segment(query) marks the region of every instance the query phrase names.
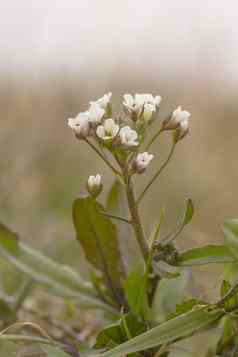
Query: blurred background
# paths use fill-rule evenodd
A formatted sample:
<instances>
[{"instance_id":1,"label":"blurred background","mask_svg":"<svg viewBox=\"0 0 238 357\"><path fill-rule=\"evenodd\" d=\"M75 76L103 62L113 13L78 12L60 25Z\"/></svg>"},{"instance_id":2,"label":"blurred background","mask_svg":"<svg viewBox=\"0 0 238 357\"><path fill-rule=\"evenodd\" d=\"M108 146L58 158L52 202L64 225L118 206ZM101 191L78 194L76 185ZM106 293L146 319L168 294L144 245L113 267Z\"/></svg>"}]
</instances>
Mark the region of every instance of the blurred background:
<instances>
[{"instance_id":1,"label":"blurred background","mask_svg":"<svg viewBox=\"0 0 238 357\"><path fill-rule=\"evenodd\" d=\"M201 0L197 2L185 0L176 1L148 0L113 1L103 0L61 0L53 1L9 0L0 4L0 143L1 147L0 164L0 216L2 221L22 235L23 239L65 263L83 266L81 252L75 239L71 218L71 206L74 199L83 191L89 174L103 173L105 193L109 190L112 180L111 174L89 148L76 140L66 125L67 118L87 109L88 102L112 90L114 110L121 111L120 99L124 93L146 92L162 95L160 118L163 118L180 104L191 113L191 134L179 144L172 162L143 202L144 220L148 234L156 222L161 208L165 206L167 227L173 228L183 213L186 197L192 197L195 207L195 217L177 244L181 248L212 242L222 243L221 225L225 219L238 217L237 185L238 179L237 151L238 113L237 95L238 87L238 52L237 1ZM170 135L164 135L152 149L156 157L148 173L138 177L137 185L138 192L167 155L170 145ZM215 286L210 277L202 293L206 297Z\"/></svg>"}]
</instances>

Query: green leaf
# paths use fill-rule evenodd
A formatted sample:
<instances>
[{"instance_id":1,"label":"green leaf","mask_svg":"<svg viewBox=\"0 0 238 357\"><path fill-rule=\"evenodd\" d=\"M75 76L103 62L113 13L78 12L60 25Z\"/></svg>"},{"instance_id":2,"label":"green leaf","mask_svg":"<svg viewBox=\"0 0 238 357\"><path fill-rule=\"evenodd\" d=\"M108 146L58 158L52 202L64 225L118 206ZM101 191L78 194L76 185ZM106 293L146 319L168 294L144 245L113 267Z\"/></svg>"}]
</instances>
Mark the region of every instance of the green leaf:
<instances>
[{"instance_id":1,"label":"green leaf","mask_svg":"<svg viewBox=\"0 0 238 357\"><path fill-rule=\"evenodd\" d=\"M225 302L224 308L228 310L233 308L233 307L237 306L238 301L238 297L237 294L234 294L229 300ZM228 292L232 287L230 283L228 281L224 280L222 281L221 290L221 298L223 298Z\"/></svg>"},{"instance_id":2,"label":"green leaf","mask_svg":"<svg viewBox=\"0 0 238 357\"><path fill-rule=\"evenodd\" d=\"M109 212L117 213L121 214L122 208L121 206L123 205L122 198L124 194L124 192L122 184L116 179L112 185L112 186L108 194L106 202L106 210Z\"/></svg>"},{"instance_id":3,"label":"green leaf","mask_svg":"<svg viewBox=\"0 0 238 357\"><path fill-rule=\"evenodd\" d=\"M118 245L118 240L116 226L111 221L111 220L102 213L104 210L103 206L91 197L88 196L77 199L74 203L73 208L73 218L78 240L82 246L88 261L93 267L102 272L106 284L113 298L120 299L122 298L122 288L121 281L124 274L124 270Z\"/></svg>"},{"instance_id":4,"label":"green leaf","mask_svg":"<svg viewBox=\"0 0 238 357\"><path fill-rule=\"evenodd\" d=\"M59 348L48 345L41 345L41 349L45 352L47 357L70 357L70 355L60 349Z\"/></svg>"},{"instance_id":5,"label":"green leaf","mask_svg":"<svg viewBox=\"0 0 238 357\"><path fill-rule=\"evenodd\" d=\"M5 340L1 340L0 343L0 356L16 357L17 355L18 349L19 349L17 345L14 343L10 341Z\"/></svg>"},{"instance_id":6,"label":"green leaf","mask_svg":"<svg viewBox=\"0 0 238 357\"><path fill-rule=\"evenodd\" d=\"M236 259L234 257L226 246L222 245L207 245L205 246L196 248L189 250L186 251L180 254L177 260L177 265L182 266L205 265L205 264L214 263L230 263L235 262Z\"/></svg>"},{"instance_id":7,"label":"green leaf","mask_svg":"<svg viewBox=\"0 0 238 357\"><path fill-rule=\"evenodd\" d=\"M122 316L118 323L107 327L98 334L96 342L94 346L95 349L100 349L104 348L111 349L116 346L128 340L128 339L139 335L146 331L147 327L145 323L139 321L137 317L131 313Z\"/></svg>"},{"instance_id":8,"label":"green leaf","mask_svg":"<svg viewBox=\"0 0 238 357\"><path fill-rule=\"evenodd\" d=\"M134 338L116 347L111 350L100 355L102 357L117 357L121 356L125 354L146 350L150 348L155 347L159 345L170 343L180 338L183 338L190 335L216 321L222 316L222 311L212 311L208 312L205 308L202 309L194 310L170 320Z\"/></svg>"},{"instance_id":9,"label":"green leaf","mask_svg":"<svg viewBox=\"0 0 238 357\"><path fill-rule=\"evenodd\" d=\"M124 286L125 291L128 303L133 313L137 315L143 315L144 317L145 312L149 309L148 304L147 298L146 291L147 280L145 274L136 270L137 271L132 271L126 280Z\"/></svg>"},{"instance_id":10,"label":"green leaf","mask_svg":"<svg viewBox=\"0 0 238 357\"><path fill-rule=\"evenodd\" d=\"M233 220L226 221L223 227L223 231L225 236L225 239L224 240L226 245L232 254L234 255L235 259L238 259L238 221L237 219L233 219Z\"/></svg>"},{"instance_id":11,"label":"green leaf","mask_svg":"<svg viewBox=\"0 0 238 357\"><path fill-rule=\"evenodd\" d=\"M194 214L194 208L192 200L190 198L187 200L187 204L184 218L183 222L183 226L187 225L191 220Z\"/></svg>"},{"instance_id":12,"label":"green leaf","mask_svg":"<svg viewBox=\"0 0 238 357\"><path fill-rule=\"evenodd\" d=\"M79 274L75 272L68 267L58 264L48 257L24 244L17 238L15 233L11 232L9 229L2 225L0 227L0 254L2 255L14 265L17 269L33 278L33 280L52 289L60 295L73 298L85 298L94 302L99 302L96 297L95 293L90 284L85 282L80 278Z\"/></svg>"},{"instance_id":13,"label":"green leaf","mask_svg":"<svg viewBox=\"0 0 238 357\"><path fill-rule=\"evenodd\" d=\"M172 314L171 318L173 318L177 316L181 315L190 311L196 306L201 305L206 305L206 302L205 302L201 300L193 299L189 299L187 300L186 300L181 303L176 305L176 310L174 314Z\"/></svg>"},{"instance_id":14,"label":"green leaf","mask_svg":"<svg viewBox=\"0 0 238 357\"><path fill-rule=\"evenodd\" d=\"M10 324L16 319L16 315L14 311L9 305L8 303L1 299L0 300L0 320L7 322L9 324Z\"/></svg>"}]
</instances>

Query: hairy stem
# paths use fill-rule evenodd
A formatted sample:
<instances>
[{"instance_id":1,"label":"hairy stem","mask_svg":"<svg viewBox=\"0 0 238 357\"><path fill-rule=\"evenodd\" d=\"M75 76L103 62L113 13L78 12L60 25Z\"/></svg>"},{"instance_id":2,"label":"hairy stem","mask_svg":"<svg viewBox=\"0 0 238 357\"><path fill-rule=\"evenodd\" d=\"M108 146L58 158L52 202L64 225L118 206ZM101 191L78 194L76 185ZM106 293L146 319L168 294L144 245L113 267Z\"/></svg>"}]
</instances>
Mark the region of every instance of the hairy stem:
<instances>
[{"instance_id":1,"label":"hairy stem","mask_svg":"<svg viewBox=\"0 0 238 357\"><path fill-rule=\"evenodd\" d=\"M148 254L149 252L148 245L145 238L139 214L137 205L136 204L135 194L134 193L132 181L127 172L124 172L124 177L126 185L126 192L128 204L131 216L131 223L142 254L145 261L146 263L147 261Z\"/></svg>"},{"instance_id":2,"label":"hairy stem","mask_svg":"<svg viewBox=\"0 0 238 357\"><path fill-rule=\"evenodd\" d=\"M144 196L145 194L154 182L156 180L167 165L169 162L173 154L175 149L176 143L173 143L173 144L170 151L168 156L164 163L161 166L154 176L151 179L142 192L139 197L136 203L138 205Z\"/></svg>"}]
</instances>

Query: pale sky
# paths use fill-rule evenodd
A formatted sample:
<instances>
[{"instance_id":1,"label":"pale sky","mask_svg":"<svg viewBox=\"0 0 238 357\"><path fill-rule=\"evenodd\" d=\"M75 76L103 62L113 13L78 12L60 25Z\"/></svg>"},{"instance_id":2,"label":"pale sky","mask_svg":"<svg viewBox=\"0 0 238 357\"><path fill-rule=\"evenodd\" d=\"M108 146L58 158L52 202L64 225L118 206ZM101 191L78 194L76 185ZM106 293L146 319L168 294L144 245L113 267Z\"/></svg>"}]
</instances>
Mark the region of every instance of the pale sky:
<instances>
[{"instance_id":1,"label":"pale sky","mask_svg":"<svg viewBox=\"0 0 238 357\"><path fill-rule=\"evenodd\" d=\"M161 68L170 68L182 70L208 62L210 65L220 63L223 73L232 79L238 79L238 28L237 24L238 12L237 1L221 0L162 0L55 0L0 0L0 66L12 71L24 70L29 71L33 68L65 68L71 70L94 66L113 66L119 61L125 61L133 65L147 66L153 70L159 60Z\"/></svg>"}]
</instances>

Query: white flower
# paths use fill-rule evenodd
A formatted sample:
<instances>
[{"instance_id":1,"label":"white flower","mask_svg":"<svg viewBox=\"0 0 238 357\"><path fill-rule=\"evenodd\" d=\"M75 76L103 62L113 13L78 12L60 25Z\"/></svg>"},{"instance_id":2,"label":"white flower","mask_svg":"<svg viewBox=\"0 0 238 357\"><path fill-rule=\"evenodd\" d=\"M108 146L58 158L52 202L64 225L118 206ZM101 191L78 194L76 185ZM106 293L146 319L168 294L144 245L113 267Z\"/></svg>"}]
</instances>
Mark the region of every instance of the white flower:
<instances>
[{"instance_id":1,"label":"white flower","mask_svg":"<svg viewBox=\"0 0 238 357\"><path fill-rule=\"evenodd\" d=\"M74 118L69 118L68 121L68 126L76 133L78 138L82 138L88 136L90 131L90 125L89 121L88 112L81 112Z\"/></svg>"},{"instance_id":2,"label":"white flower","mask_svg":"<svg viewBox=\"0 0 238 357\"><path fill-rule=\"evenodd\" d=\"M160 96L155 96L155 97L151 94L135 94L135 101L138 106L142 106L146 104L151 104L155 106L159 106L160 103L162 99Z\"/></svg>"},{"instance_id":3,"label":"white flower","mask_svg":"<svg viewBox=\"0 0 238 357\"><path fill-rule=\"evenodd\" d=\"M102 97L93 102L90 102L91 106L93 103L97 103L102 109L107 109L108 105L109 105L111 100L112 94L111 92L110 92L106 94Z\"/></svg>"},{"instance_id":4,"label":"white flower","mask_svg":"<svg viewBox=\"0 0 238 357\"><path fill-rule=\"evenodd\" d=\"M151 119L153 114L156 110L156 106L152 104L148 103L146 103L145 105L144 103L143 119L147 122L149 122Z\"/></svg>"},{"instance_id":5,"label":"white flower","mask_svg":"<svg viewBox=\"0 0 238 357\"><path fill-rule=\"evenodd\" d=\"M131 115L133 120L136 120L141 117L142 113L144 113L143 114L142 118L146 121L150 121L154 112L157 110L161 101L161 97L159 96L155 96L155 97L151 94L135 94L134 98L131 94L125 94L123 97L123 104L126 111L130 115Z\"/></svg>"},{"instance_id":6,"label":"white flower","mask_svg":"<svg viewBox=\"0 0 238 357\"><path fill-rule=\"evenodd\" d=\"M99 174L95 175L90 175L88 179L87 186L88 191L91 195L95 197L99 195L102 190L102 182L101 175Z\"/></svg>"},{"instance_id":7,"label":"white flower","mask_svg":"<svg viewBox=\"0 0 238 357\"><path fill-rule=\"evenodd\" d=\"M96 102L92 102L88 111L89 121L95 124L99 124L101 121L105 113L105 110Z\"/></svg>"},{"instance_id":8,"label":"white flower","mask_svg":"<svg viewBox=\"0 0 238 357\"><path fill-rule=\"evenodd\" d=\"M103 140L108 140L112 139L118 134L119 130L119 125L116 124L114 120L115 119L110 118L105 120L104 124L97 127L96 133L99 138Z\"/></svg>"},{"instance_id":9,"label":"white flower","mask_svg":"<svg viewBox=\"0 0 238 357\"><path fill-rule=\"evenodd\" d=\"M172 130L178 128L181 124L183 122L187 122L188 124L188 121L191 115L189 112L181 109L181 106L180 106L175 110L174 110L172 114L168 119L164 121L163 125L165 130Z\"/></svg>"},{"instance_id":10,"label":"white flower","mask_svg":"<svg viewBox=\"0 0 238 357\"><path fill-rule=\"evenodd\" d=\"M136 146L139 144L137 140L138 140L138 135L136 131L132 129L128 126L123 126L125 127L122 127L119 133L121 143L127 147L131 147Z\"/></svg>"},{"instance_id":11,"label":"white flower","mask_svg":"<svg viewBox=\"0 0 238 357\"><path fill-rule=\"evenodd\" d=\"M137 173L141 173L144 172L147 167L150 163L151 161L154 157L154 155L147 152L143 152L143 153L138 154L133 164L133 166L134 168Z\"/></svg>"}]
</instances>

